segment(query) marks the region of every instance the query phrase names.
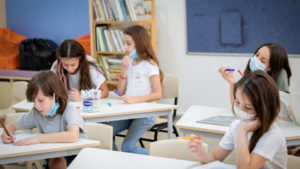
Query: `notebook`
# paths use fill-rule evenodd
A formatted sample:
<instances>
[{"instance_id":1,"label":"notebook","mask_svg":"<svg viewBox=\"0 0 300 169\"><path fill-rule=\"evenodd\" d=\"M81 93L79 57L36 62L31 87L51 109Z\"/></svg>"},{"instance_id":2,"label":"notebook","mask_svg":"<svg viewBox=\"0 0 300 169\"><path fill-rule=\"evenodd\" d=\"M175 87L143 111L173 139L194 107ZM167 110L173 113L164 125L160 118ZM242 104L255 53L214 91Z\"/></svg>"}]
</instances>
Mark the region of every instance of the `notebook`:
<instances>
[{"instance_id":1,"label":"notebook","mask_svg":"<svg viewBox=\"0 0 300 169\"><path fill-rule=\"evenodd\" d=\"M234 117L233 116L219 115L217 116L211 117L203 119L196 121L198 123L215 124L213 125L231 126L229 125L234 121Z\"/></svg>"}]
</instances>

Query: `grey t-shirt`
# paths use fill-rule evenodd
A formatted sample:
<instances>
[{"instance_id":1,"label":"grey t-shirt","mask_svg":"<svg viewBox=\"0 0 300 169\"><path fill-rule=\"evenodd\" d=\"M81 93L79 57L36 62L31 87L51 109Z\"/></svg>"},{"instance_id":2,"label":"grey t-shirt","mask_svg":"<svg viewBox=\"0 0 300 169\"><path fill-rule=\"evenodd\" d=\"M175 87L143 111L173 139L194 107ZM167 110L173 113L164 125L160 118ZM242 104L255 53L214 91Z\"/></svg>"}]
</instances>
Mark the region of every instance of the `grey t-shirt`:
<instances>
[{"instance_id":1,"label":"grey t-shirt","mask_svg":"<svg viewBox=\"0 0 300 169\"><path fill-rule=\"evenodd\" d=\"M57 114L54 118L51 118L47 116L44 116L37 111L36 109L32 109L28 114L26 114L17 120L16 122L19 128L29 129L38 128L39 132L45 134L61 132L67 131L69 127L73 125L77 125L79 127L80 131L80 138L88 138L87 133L84 122L79 112L73 107L69 105L67 105L65 110L62 115Z\"/></svg>"}]
</instances>

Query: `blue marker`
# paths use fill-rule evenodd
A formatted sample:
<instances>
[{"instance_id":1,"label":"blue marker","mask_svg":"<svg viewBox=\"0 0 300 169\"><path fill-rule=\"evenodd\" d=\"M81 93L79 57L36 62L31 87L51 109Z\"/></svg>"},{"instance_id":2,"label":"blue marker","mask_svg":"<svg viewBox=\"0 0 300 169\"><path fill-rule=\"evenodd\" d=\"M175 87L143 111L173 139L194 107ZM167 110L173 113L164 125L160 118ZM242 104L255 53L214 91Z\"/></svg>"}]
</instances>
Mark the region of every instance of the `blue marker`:
<instances>
[{"instance_id":1,"label":"blue marker","mask_svg":"<svg viewBox=\"0 0 300 169\"><path fill-rule=\"evenodd\" d=\"M235 69L225 69L225 71L235 71Z\"/></svg>"},{"instance_id":2,"label":"blue marker","mask_svg":"<svg viewBox=\"0 0 300 169\"><path fill-rule=\"evenodd\" d=\"M113 92L120 97L123 96L115 90Z\"/></svg>"}]
</instances>

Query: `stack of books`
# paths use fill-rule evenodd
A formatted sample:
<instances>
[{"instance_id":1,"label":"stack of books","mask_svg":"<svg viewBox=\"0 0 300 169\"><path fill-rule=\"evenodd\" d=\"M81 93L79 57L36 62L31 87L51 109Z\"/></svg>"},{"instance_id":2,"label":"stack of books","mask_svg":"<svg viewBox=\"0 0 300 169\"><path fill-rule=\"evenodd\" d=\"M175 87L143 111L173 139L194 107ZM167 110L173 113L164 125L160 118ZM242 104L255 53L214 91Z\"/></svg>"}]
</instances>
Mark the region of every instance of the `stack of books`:
<instances>
[{"instance_id":1,"label":"stack of books","mask_svg":"<svg viewBox=\"0 0 300 169\"><path fill-rule=\"evenodd\" d=\"M98 56L98 60L100 65L104 70L108 80L111 81L118 81L119 75L121 71L121 69L122 59L117 58L117 56L114 58L108 58L107 56L99 55Z\"/></svg>"}]
</instances>

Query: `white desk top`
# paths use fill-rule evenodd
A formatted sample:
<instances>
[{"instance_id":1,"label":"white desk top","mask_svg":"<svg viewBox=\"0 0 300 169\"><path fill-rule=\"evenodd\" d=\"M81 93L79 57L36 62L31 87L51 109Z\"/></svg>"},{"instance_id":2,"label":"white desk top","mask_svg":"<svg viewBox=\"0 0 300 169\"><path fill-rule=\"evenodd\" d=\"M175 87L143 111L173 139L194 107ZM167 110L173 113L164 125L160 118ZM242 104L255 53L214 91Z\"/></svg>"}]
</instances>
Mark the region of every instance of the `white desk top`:
<instances>
[{"instance_id":1,"label":"white desk top","mask_svg":"<svg viewBox=\"0 0 300 169\"><path fill-rule=\"evenodd\" d=\"M136 114L146 112L153 112L164 111L173 110L178 108L178 106L169 104L161 104L153 102L138 103L132 104L124 104L122 100L116 99L101 99L100 102L100 110L99 112L89 113L82 112L82 117L85 119L100 117L115 116L127 114ZM12 109L20 111L28 111L32 109L33 107L33 103L29 101L28 103L26 99L12 106ZM69 103L75 107L79 105L82 109L82 102L71 102ZM112 106L108 106L108 103L111 103Z\"/></svg>"},{"instance_id":2,"label":"white desk top","mask_svg":"<svg viewBox=\"0 0 300 169\"><path fill-rule=\"evenodd\" d=\"M25 161L32 160L37 160L46 158L50 158L62 156L66 156L63 154L73 153L68 155L70 155L74 154L73 152L68 150L76 150L78 151L83 148L88 147L92 147L100 145L99 141L84 139L79 139L79 141L75 143L46 143L36 144L24 146L14 146L11 144L3 144L1 140L0 141L0 164L4 164L8 163ZM29 137L39 134L37 133L30 133L23 131L19 130L21 131L16 131L14 135L15 136L17 140L23 138ZM56 154L48 156L44 154L49 154L47 153L56 153ZM4 129L0 128L0 135L2 134L3 130ZM29 157L24 159L23 157L27 157L25 156ZM37 157L39 154L41 156ZM36 156L32 156L34 155L38 155ZM62 153L61 155L59 154Z\"/></svg>"},{"instance_id":3,"label":"white desk top","mask_svg":"<svg viewBox=\"0 0 300 169\"><path fill-rule=\"evenodd\" d=\"M194 167L201 164L197 162L182 160L173 159L160 157L149 156L123 152L106 150L93 148L86 148L81 150L81 151L74 160L68 168L69 169L82 169L86 168L91 169L126 169L156 169L160 168L165 169L185 169Z\"/></svg>"},{"instance_id":4,"label":"white desk top","mask_svg":"<svg viewBox=\"0 0 300 169\"><path fill-rule=\"evenodd\" d=\"M180 119L176 124L176 126L180 129L192 130L197 131L213 133L220 134L224 134L229 127L227 126L215 125L211 124L197 123L196 121L207 118L208 117L212 117L218 115L229 115L233 116L232 112L230 109L201 106L196 106L194 105L189 108ZM292 140L299 140L300 138L300 126L298 126L292 123L282 121L278 121L277 123L287 141Z\"/></svg>"}]
</instances>

